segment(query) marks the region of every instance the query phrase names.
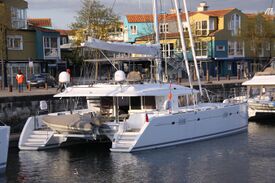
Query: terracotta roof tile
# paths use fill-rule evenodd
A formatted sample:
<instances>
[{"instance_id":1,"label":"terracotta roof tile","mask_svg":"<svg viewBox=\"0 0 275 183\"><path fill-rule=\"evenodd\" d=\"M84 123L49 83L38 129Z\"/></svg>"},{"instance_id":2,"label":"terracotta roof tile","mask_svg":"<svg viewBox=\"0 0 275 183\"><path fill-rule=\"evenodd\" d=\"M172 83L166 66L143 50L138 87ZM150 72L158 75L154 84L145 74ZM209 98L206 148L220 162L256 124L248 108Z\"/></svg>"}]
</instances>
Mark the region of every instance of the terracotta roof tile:
<instances>
[{"instance_id":1,"label":"terracotta roof tile","mask_svg":"<svg viewBox=\"0 0 275 183\"><path fill-rule=\"evenodd\" d=\"M226 8L228 9L216 10L212 10L197 12L195 13L200 13L211 16L223 16L227 14L236 8Z\"/></svg>"},{"instance_id":2,"label":"terracotta roof tile","mask_svg":"<svg viewBox=\"0 0 275 183\"><path fill-rule=\"evenodd\" d=\"M153 22L153 15L149 14L128 14L130 15L126 15L126 17L129 23L144 23ZM177 18L176 14L161 14L158 16L158 20L161 21L172 21L177 19ZM182 20L186 20L185 15L184 13L181 13L181 16ZM197 12L189 12L190 17L191 16L195 14Z\"/></svg>"},{"instance_id":3,"label":"terracotta roof tile","mask_svg":"<svg viewBox=\"0 0 275 183\"><path fill-rule=\"evenodd\" d=\"M28 23L34 26L39 27L52 27L52 23L50 18L30 18L26 21L28 21Z\"/></svg>"},{"instance_id":4,"label":"terracotta roof tile","mask_svg":"<svg viewBox=\"0 0 275 183\"><path fill-rule=\"evenodd\" d=\"M129 23L152 23L153 21L153 15L151 14L128 14L130 15L126 15L126 17ZM192 16L199 13L211 16L223 16L235 9L236 8L227 8L229 9L216 10L212 10L197 12L189 12L189 16ZM160 14L158 18L159 21L174 21L177 19L176 14ZM184 22L186 20L185 13L181 13L181 17Z\"/></svg>"},{"instance_id":5,"label":"terracotta roof tile","mask_svg":"<svg viewBox=\"0 0 275 183\"><path fill-rule=\"evenodd\" d=\"M59 29L55 29L56 31L60 33L61 37L62 36L72 35L73 34L73 30L65 30Z\"/></svg>"}]
</instances>

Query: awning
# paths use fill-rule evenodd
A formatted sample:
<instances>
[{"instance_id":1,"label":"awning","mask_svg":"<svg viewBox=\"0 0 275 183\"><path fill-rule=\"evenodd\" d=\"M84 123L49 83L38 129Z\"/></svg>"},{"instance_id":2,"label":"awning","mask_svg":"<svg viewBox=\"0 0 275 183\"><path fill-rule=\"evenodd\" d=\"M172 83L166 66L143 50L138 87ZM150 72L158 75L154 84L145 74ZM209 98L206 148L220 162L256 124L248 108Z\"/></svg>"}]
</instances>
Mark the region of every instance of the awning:
<instances>
[{"instance_id":1,"label":"awning","mask_svg":"<svg viewBox=\"0 0 275 183\"><path fill-rule=\"evenodd\" d=\"M247 86L273 86L271 85L275 86L275 75L269 75L265 76L254 76L251 80L245 81L247 82L242 83L242 85Z\"/></svg>"},{"instance_id":2,"label":"awning","mask_svg":"<svg viewBox=\"0 0 275 183\"><path fill-rule=\"evenodd\" d=\"M106 42L96 39L92 39L89 41L84 43L84 46L97 49L110 51L122 53L139 54L146 55L150 55L156 57L160 55L160 45L158 44L143 45L124 43L110 42Z\"/></svg>"}]
</instances>

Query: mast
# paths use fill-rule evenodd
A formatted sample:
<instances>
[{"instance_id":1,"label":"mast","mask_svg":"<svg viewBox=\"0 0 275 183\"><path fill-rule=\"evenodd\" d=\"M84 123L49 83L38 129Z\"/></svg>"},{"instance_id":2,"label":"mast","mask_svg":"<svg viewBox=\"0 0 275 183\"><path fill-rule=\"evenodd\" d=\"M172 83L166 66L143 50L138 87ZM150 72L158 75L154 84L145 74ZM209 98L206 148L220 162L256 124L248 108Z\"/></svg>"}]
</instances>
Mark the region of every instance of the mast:
<instances>
[{"instance_id":1,"label":"mast","mask_svg":"<svg viewBox=\"0 0 275 183\"><path fill-rule=\"evenodd\" d=\"M157 0L153 0L153 11L154 23L155 39L156 44L160 44L159 32L158 17L158 11ZM159 53L155 60L156 66L156 70L155 74L157 76L155 76L157 81L160 81L161 79L161 73L162 67L161 69L161 64L160 51Z\"/></svg>"},{"instance_id":2,"label":"mast","mask_svg":"<svg viewBox=\"0 0 275 183\"><path fill-rule=\"evenodd\" d=\"M186 0L183 0L184 11L185 11L187 25L189 37L191 46L192 54L194 62L196 73L197 78L200 92L201 95L203 95L201 84L199 70L198 68L196 56L194 46L194 42L191 30L190 22L189 18L189 14L187 8ZM176 1L178 0L174 0Z\"/></svg>"},{"instance_id":3,"label":"mast","mask_svg":"<svg viewBox=\"0 0 275 183\"><path fill-rule=\"evenodd\" d=\"M184 57L185 65L188 77L190 88L193 88L192 81L190 74L190 70L187 56L186 43L185 45L184 37L182 21L180 16L178 0L174 0L176 12L177 18L178 27L180 35L180 37L182 48L182 52Z\"/></svg>"}]
</instances>

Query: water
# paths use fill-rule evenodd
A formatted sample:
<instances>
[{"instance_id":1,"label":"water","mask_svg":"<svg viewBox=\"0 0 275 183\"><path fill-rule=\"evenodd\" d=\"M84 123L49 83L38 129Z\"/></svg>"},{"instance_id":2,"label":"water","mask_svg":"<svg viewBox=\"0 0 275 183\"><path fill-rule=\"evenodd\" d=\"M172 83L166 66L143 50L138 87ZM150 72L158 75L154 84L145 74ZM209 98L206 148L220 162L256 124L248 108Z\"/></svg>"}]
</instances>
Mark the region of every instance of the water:
<instances>
[{"instance_id":1,"label":"water","mask_svg":"<svg viewBox=\"0 0 275 183\"><path fill-rule=\"evenodd\" d=\"M104 182L112 182L116 183L129 182L195 182L209 182L213 183L218 182L275 182L275 124L268 124L250 122L248 132L227 137L194 143L165 148L132 153L112 153L108 151L108 147L91 145L81 145L45 151L18 151L12 148L9 153L7 172L5 176L0 178L1 183L12 182L26 183L39 182L51 183Z\"/></svg>"}]
</instances>

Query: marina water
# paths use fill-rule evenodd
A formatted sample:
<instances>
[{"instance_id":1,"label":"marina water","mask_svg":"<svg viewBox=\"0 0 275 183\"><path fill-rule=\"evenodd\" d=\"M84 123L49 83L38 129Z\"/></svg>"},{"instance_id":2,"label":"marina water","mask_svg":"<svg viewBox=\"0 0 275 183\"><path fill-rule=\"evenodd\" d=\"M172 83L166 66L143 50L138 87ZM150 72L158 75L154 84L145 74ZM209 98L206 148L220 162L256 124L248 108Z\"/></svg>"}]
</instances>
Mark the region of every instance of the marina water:
<instances>
[{"instance_id":1,"label":"marina water","mask_svg":"<svg viewBox=\"0 0 275 183\"><path fill-rule=\"evenodd\" d=\"M275 182L275 178L274 174L275 170L275 126L271 118L268 123L250 122L248 132L226 137L171 147L132 153L111 153L108 149L108 144L99 145L85 144L44 151L19 151L16 149L10 149L6 175L0 177L0 183L19 182L19 183L40 182L68 183L85 182L115 182L119 183L124 182L243 182Z\"/></svg>"}]
</instances>

